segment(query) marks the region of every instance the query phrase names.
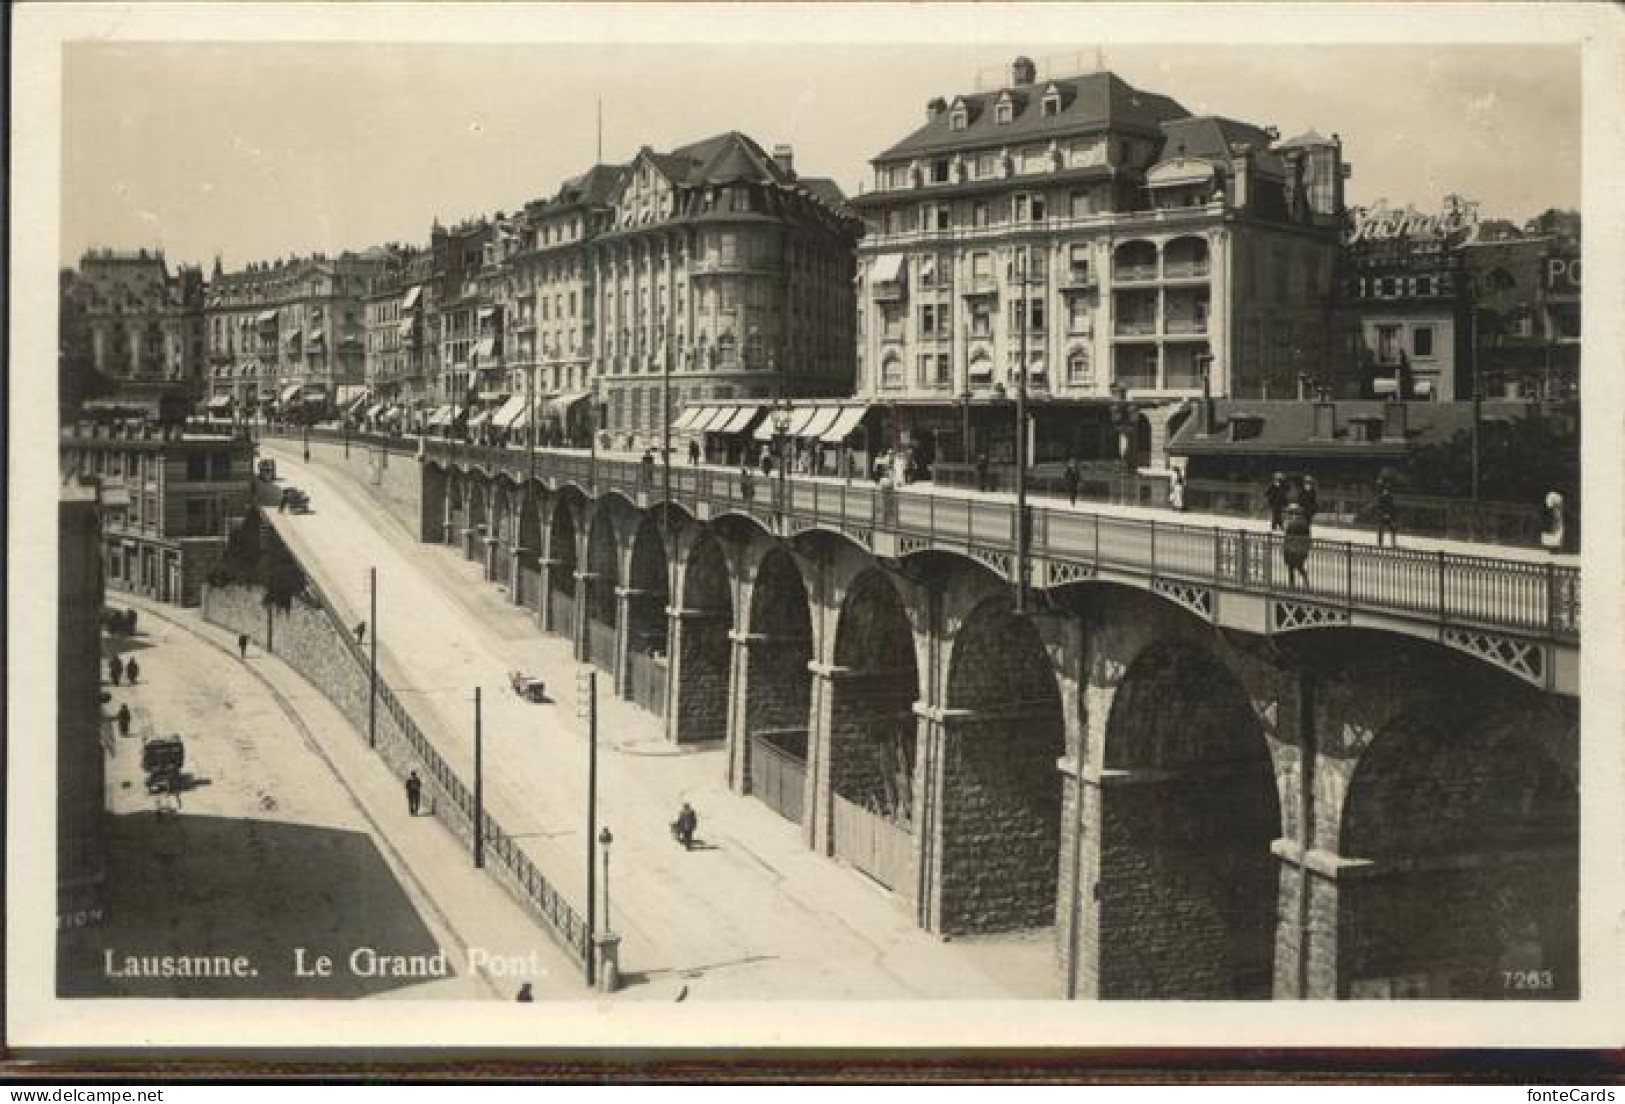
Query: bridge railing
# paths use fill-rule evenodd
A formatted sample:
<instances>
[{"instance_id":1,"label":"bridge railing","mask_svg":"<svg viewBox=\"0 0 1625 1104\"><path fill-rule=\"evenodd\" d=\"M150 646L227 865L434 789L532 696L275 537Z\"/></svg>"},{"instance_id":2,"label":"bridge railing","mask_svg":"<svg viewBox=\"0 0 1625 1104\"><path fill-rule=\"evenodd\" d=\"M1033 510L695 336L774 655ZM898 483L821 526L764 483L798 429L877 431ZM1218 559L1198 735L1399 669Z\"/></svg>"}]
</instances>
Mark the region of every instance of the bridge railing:
<instances>
[{"instance_id":1,"label":"bridge railing","mask_svg":"<svg viewBox=\"0 0 1625 1104\"><path fill-rule=\"evenodd\" d=\"M1390 612L1446 624L1578 640L1580 630L1578 567L1445 551L1374 546L1318 537L1305 564L1308 582L1295 585L1285 567L1280 534L1029 505L1031 552L1039 557L1193 583L1205 583L1257 593L1289 595L1320 604ZM670 471L673 499L699 501L760 516L771 529L780 519L839 528L877 529L934 543L1010 554L1016 543L1016 504L972 496L963 498L803 477L754 474L748 482L733 469L682 467ZM663 474L630 459L537 451L538 472L593 484L596 490L658 496ZM524 450L433 443L433 455L514 471L525 455Z\"/></svg>"}]
</instances>

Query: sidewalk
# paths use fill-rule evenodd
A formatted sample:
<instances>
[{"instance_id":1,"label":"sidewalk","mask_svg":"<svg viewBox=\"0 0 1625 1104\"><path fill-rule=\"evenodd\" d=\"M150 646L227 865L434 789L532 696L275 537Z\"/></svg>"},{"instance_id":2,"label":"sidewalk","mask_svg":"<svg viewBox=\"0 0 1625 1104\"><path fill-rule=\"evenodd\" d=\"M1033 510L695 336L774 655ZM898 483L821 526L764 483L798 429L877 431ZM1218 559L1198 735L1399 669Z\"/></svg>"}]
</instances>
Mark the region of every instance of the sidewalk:
<instances>
[{"instance_id":1,"label":"sidewalk","mask_svg":"<svg viewBox=\"0 0 1625 1104\"><path fill-rule=\"evenodd\" d=\"M135 690L148 701L132 711L154 717L156 731L181 731L187 743L188 769L209 783L182 795L182 817L212 816L337 827L369 836L396 886L365 888L345 929L333 931L331 898L322 896L310 910L296 908L280 894L246 894L253 899L221 903L236 912L234 923L279 926L281 943L330 946L339 971L355 946L387 951L387 933L402 922L393 893L403 894L449 961L456 975L354 993L308 982L308 992L283 978L281 996L375 996L388 999L512 1000L519 984L530 980L536 1000L581 1000L589 996L576 966L491 879L476 869L462 844L430 816L410 817L402 787L336 707L282 661L251 646L247 660L239 659L234 635L204 622L200 613L120 595L114 601L140 609L145 632L162 638L163 649L143 664L149 679ZM123 739L110 774L114 815L126 814L151 804L139 777L139 740ZM299 882L316 876L316 867L333 857L330 844L318 838L307 865L286 873ZM354 869L346 866L336 874L353 879ZM223 898L227 886L216 886L211 895Z\"/></svg>"},{"instance_id":2,"label":"sidewalk","mask_svg":"<svg viewBox=\"0 0 1625 1104\"><path fill-rule=\"evenodd\" d=\"M1174 510L1162 507L1122 504L1083 498L1074 506L1059 494L1033 492L1028 505L1046 510L1212 528L1263 533L1270 532L1269 518ZM1475 542L1405 533L1401 514L1401 548L1528 563L1579 567L1579 554L1552 554L1540 548ZM968 499L1014 505L1014 492L987 492L964 487L945 487L926 481L911 483L897 489L901 495L917 494L959 500ZM1322 519L1314 525L1317 540L1376 547L1375 529L1349 526ZM845 479L838 476L793 474L793 480L831 485L875 487L872 481L859 478ZM626 463L638 463L643 451L599 450L598 458ZM701 469L727 474L738 473L736 468L702 463ZM547 450L586 458L588 449L554 449ZM693 469L685 460L671 464L673 472ZM660 469L657 465L655 479L658 486Z\"/></svg>"},{"instance_id":3,"label":"sidewalk","mask_svg":"<svg viewBox=\"0 0 1625 1104\"><path fill-rule=\"evenodd\" d=\"M607 676L600 675L599 825L612 828L611 926L624 937L621 966L633 993L645 986L690 992L689 999L833 998L846 999L1052 997L1056 990L1051 931L949 944L918 930L900 900L853 869L807 850L796 827L756 800L727 791L722 748L678 749L664 741L659 719L613 696ZM579 909L585 901L586 738L577 714L576 665L568 641L538 633L532 617L483 580L480 568L446 547L421 545L351 477L331 463L300 464L298 447L266 442L288 479L312 492L312 515L269 515L289 545L346 618L366 616L368 568L378 567L380 665L387 679L449 762L466 764L471 757L472 687L483 686L487 803L493 814ZM671 841L667 824L685 799L698 809L704 849L686 852ZM511 668L537 674L548 682L549 704L528 704L510 692L505 675Z\"/></svg>"}]
</instances>

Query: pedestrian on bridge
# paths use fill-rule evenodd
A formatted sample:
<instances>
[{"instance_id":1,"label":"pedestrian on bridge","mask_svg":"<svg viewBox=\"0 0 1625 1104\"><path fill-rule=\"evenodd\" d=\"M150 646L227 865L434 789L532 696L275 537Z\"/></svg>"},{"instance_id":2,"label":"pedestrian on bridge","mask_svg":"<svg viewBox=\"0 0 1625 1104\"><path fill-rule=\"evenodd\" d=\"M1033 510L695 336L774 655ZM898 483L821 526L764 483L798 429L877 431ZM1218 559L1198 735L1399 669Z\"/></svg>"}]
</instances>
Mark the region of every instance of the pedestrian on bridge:
<instances>
[{"instance_id":1,"label":"pedestrian on bridge","mask_svg":"<svg viewBox=\"0 0 1625 1104\"><path fill-rule=\"evenodd\" d=\"M127 703L122 703L116 715L116 720L120 737L128 737L132 719L132 715Z\"/></svg>"},{"instance_id":2,"label":"pedestrian on bridge","mask_svg":"<svg viewBox=\"0 0 1625 1104\"><path fill-rule=\"evenodd\" d=\"M1318 491L1313 476L1305 474L1302 478L1299 501L1311 526L1318 513Z\"/></svg>"},{"instance_id":3,"label":"pedestrian on bridge","mask_svg":"<svg viewBox=\"0 0 1625 1104\"><path fill-rule=\"evenodd\" d=\"M1081 473L1076 458L1068 458L1063 474L1063 481L1070 505L1076 505L1081 482Z\"/></svg>"},{"instance_id":4,"label":"pedestrian on bridge","mask_svg":"<svg viewBox=\"0 0 1625 1104\"><path fill-rule=\"evenodd\" d=\"M1393 546L1397 548L1397 509L1392 488L1385 476L1379 476L1376 487L1375 510L1377 525L1377 543L1379 547L1383 545L1385 536L1389 538Z\"/></svg>"},{"instance_id":5,"label":"pedestrian on bridge","mask_svg":"<svg viewBox=\"0 0 1625 1104\"><path fill-rule=\"evenodd\" d=\"M1280 472L1275 472L1265 492L1265 498L1270 511L1271 531L1283 529L1283 513L1288 503L1289 493L1284 474Z\"/></svg>"},{"instance_id":6,"label":"pedestrian on bridge","mask_svg":"<svg viewBox=\"0 0 1625 1104\"><path fill-rule=\"evenodd\" d=\"M125 666L125 673L129 683L132 687L137 684L140 671L137 661L133 657Z\"/></svg>"},{"instance_id":7,"label":"pedestrian on bridge","mask_svg":"<svg viewBox=\"0 0 1625 1104\"><path fill-rule=\"evenodd\" d=\"M1305 589L1309 587L1309 578L1306 569L1306 562L1312 546L1312 533L1310 521L1301 504L1294 502L1288 504L1284 512L1283 526L1282 555L1287 568L1289 585L1297 587L1300 578Z\"/></svg>"},{"instance_id":8,"label":"pedestrian on bridge","mask_svg":"<svg viewBox=\"0 0 1625 1104\"><path fill-rule=\"evenodd\" d=\"M740 479L741 497L746 502L752 501L754 496L754 488L753 484L754 474L747 462L741 466Z\"/></svg>"},{"instance_id":9,"label":"pedestrian on bridge","mask_svg":"<svg viewBox=\"0 0 1625 1104\"><path fill-rule=\"evenodd\" d=\"M641 473L643 486L647 488L653 486L654 479L655 459L652 449L646 448L641 459Z\"/></svg>"},{"instance_id":10,"label":"pedestrian on bridge","mask_svg":"<svg viewBox=\"0 0 1625 1104\"><path fill-rule=\"evenodd\" d=\"M414 817L418 816L421 800L421 791L422 785L420 777L415 770L410 772L408 778L405 783L405 787L410 815Z\"/></svg>"},{"instance_id":11,"label":"pedestrian on bridge","mask_svg":"<svg viewBox=\"0 0 1625 1104\"><path fill-rule=\"evenodd\" d=\"M114 686L119 686L124 672L124 665L120 657L116 654L111 656L108 662L108 668L110 680Z\"/></svg>"}]
</instances>

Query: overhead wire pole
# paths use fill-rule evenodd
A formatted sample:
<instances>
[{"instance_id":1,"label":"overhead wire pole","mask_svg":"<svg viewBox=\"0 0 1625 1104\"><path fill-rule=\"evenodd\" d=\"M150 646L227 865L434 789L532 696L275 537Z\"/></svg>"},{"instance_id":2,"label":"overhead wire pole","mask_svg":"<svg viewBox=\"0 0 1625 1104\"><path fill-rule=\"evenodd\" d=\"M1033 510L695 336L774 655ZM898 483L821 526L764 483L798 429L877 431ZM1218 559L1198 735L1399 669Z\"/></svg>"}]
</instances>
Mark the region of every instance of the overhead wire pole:
<instances>
[{"instance_id":1,"label":"overhead wire pole","mask_svg":"<svg viewBox=\"0 0 1625 1104\"><path fill-rule=\"evenodd\" d=\"M474 692L474 795L473 841L474 864L476 868L484 868L483 751L481 705L481 689L476 685Z\"/></svg>"},{"instance_id":2,"label":"overhead wire pole","mask_svg":"<svg viewBox=\"0 0 1625 1104\"><path fill-rule=\"evenodd\" d=\"M1022 614L1027 612L1028 537L1026 460L1028 348L1027 333L1031 318L1031 302L1028 295L1031 285L1031 242L1023 246L1019 276L1019 342L1015 442L1016 528L1015 540L1017 557L1015 613Z\"/></svg>"},{"instance_id":3,"label":"overhead wire pole","mask_svg":"<svg viewBox=\"0 0 1625 1104\"><path fill-rule=\"evenodd\" d=\"M369 700L368 727L369 748L376 748L376 724L378 689L378 654L377 591L377 568L374 566L369 569L369 585L370 607L369 619L370 643Z\"/></svg>"},{"instance_id":4,"label":"overhead wire pole","mask_svg":"<svg viewBox=\"0 0 1625 1104\"><path fill-rule=\"evenodd\" d=\"M595 984L596 964L595 939L597 932L596 901L596 875L595 850L597 834L596 822L597 736L596 672L589 667L582 672L578 710L585 713L588 732L588 767L586 853L587 880L585 976L589 987Z\"/></svg>"}]
</instances>

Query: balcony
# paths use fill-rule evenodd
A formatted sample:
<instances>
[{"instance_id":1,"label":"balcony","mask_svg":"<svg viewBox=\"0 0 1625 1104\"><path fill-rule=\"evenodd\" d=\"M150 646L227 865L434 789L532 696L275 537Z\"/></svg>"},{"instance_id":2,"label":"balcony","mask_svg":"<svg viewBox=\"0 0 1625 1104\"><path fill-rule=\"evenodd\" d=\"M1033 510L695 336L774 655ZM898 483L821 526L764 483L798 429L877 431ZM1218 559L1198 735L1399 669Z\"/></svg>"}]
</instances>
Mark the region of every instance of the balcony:
<instances>
[{"instance_id":1,"label":"balcony","mask_svg":"<svg viewBox=\"0 0 1625 1104\"><path fill-rule=\"evenodd\" d=\"M1207 260L1187 261L1166 260L1163 267L1163 275L1166 280L1205 279L1210 275L1210 265Z\"/></svg>"},{"instance_id":2,"label":"balcony","mask_svg":"<svg viewBox=\"0 0 1625 1104\"><path fill-rule=\"evenodd\" d=\"M965 296L986 295L996 295L999 290L998 281L991 275L969 277L961 286L961 294Z\"/></svg>"},{"instance_id":3,"label":"balcony","mask_svg":"<svg viewBox=\"0 0 1625 1104\"><path fill-rule=\"evenodd\" d=\"M1090 269L1084 267L1063 269L1058 275L1058 286L1064 290L1095 290L1098 285L1097 279Z\"/></svg>"},{"instance_id":4,"label":"balcony","mask_svg":"<svg viewBox=\"0 0 1625 1104\"><path fill-rule=\"evenodd\" d=\"M901 281L888 281L874 284L871 290L871 296L875 302L899 301L906 298L906 285Z\"/></svg>"},{"instance_id":5,"label":"balcony","mask_svg":"<svg viewBox=\"0 0 1625 1104\"><path fill-rule=\"evenodd\" d=\"M1156 282L1158 276L1156 264L1122 265L1114 267L1113 273L1114 282L1120 283Z\"/></svg>"},{"instance_id":6,"label":"balcony","mask_svg":"<svg viewBox=\"0 0 1625 1104\"><path fill-rule=\"evenodd\" d=\"M1164 323L1164 332L1169 335L1204 335L1209 331L1206 318L1167 318Z\"/></svg>"},{"instance_id":7,"label":"balcony","mask_svg":"<svg viewBox=\"0 0 1625 1104\"><path fill-rule=\"evenodd\" d=\"M1145 336L1155 336L1158 332L1156 319L1128 319L1120 318L1115 321L1114 334L1118 336L1138 337Z\"/></svg>"}]
</instances>

